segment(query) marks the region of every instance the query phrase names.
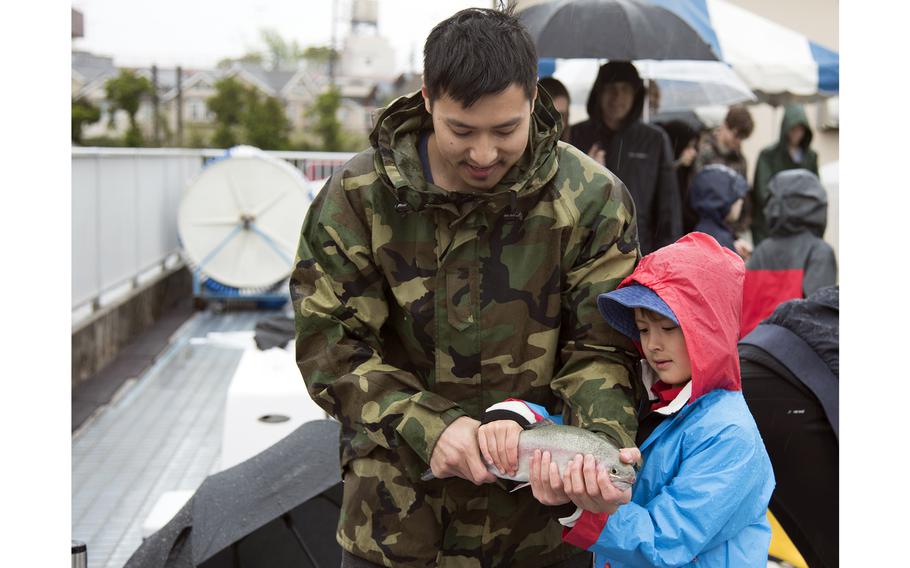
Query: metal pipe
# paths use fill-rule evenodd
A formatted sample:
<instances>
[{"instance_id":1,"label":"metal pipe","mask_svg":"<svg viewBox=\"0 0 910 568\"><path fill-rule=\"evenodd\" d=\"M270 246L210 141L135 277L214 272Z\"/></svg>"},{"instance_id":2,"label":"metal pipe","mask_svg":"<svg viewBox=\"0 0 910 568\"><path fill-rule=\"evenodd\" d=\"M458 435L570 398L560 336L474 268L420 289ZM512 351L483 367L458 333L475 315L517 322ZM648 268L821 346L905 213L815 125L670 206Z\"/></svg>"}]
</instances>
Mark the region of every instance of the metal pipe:
<instances>
[{"instance_id":1,"label":"metal pipe","mask_svg":"<svg viewBox=\"0 0 910 568\"><path fill-rule=\"evenodd\" d=\"M87 547L85 543L81 541L73 540L71 541L72 561L72 568L87 568Z\"/></svg>"}]
</instances>

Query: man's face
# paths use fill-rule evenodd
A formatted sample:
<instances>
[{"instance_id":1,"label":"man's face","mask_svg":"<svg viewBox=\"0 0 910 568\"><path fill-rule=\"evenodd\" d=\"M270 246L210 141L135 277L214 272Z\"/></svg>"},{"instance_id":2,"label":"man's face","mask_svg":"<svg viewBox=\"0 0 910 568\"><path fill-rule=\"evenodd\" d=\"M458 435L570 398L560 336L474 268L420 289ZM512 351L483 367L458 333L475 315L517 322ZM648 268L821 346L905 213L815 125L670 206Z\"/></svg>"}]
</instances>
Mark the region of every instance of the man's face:
<instances>
[{"instance_id":1,"label":"man's face","mask_svg":"<svg viewBox=\"0 0 910 568\"><path fill-rule=\"evenodd\" d=\"M795 147L799 145L805 135L806 131L805 127L801 124L797 124L790 129L787 134L788 142L791 147Z\"/></svg>"},{"instance_id":2,"label":"man's face","mask_svg":"<svg viewBox=\"0 0 910 568\"><path fill-rule=\"evenodd\" d=\"M568 141L569 123L569 108L570 104L568 98L563 96L552 97L554 108L560 113L563 130L561 140Z\"/></svg>"},{"instance_id":3,"label":"man's face","mask_svg":"<svg viewBox=\"0 0 910 568\"><path fill-rule=\"evenodd\" d=\"M435 181L445 189L484 191L493 188L520 158L528 145L532 104L521 87L512 84L502 92L483 96L468 108L444 94L436 99L431 106L426 88L422 90L427 110L432 116L434 135L428 145Z\"/></svg>"},{"instance_id":4,"label":"man's face","mask_svg":"<svg viewBox=\"0 0 910 568\"><path fill-rule=\"evenodd\" d=\"M600 108L603 119L606 124L612 128L616 127L624 120L631 110L635 99L635 88L631 83L624 81L618 81L605 84L601 93L600 104Z\"/></svg>"}]
</instances>

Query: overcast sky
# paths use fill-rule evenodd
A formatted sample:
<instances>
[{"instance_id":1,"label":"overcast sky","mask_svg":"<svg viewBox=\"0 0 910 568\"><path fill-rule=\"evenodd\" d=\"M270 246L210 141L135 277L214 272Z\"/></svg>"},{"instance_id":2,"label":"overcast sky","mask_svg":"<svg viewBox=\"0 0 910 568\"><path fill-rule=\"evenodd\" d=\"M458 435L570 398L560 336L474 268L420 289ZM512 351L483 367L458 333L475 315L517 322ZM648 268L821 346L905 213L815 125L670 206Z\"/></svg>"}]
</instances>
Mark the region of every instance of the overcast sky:
<instances>
[{"instance_id":1,"label":"overcast sky","mask_svg":"<svg viewBox=\"0 0 910 568\"><path fill-rule=\"evenodd\" d=\"M301 46L330 44L333 1L325 0L72 0L73 7L82 12L84 20L84 37L73 41L73 48L113 57L117 66L148 66L154 63L160 66L213 67L221 58L241 55L249 50L261 49L260 29L275 28L286 40L296 40ZM398 71L410 70L412 50L417 71L422 67L422 48L424 40L434 25L459 10L471 6L491 7L492 1L446 0L379 0L379 30L395 48ZM339 14L350 13L351 0L338 0ZM337 29L339 47L349 27L339 22Z\"/></svg>"}]
</instances>

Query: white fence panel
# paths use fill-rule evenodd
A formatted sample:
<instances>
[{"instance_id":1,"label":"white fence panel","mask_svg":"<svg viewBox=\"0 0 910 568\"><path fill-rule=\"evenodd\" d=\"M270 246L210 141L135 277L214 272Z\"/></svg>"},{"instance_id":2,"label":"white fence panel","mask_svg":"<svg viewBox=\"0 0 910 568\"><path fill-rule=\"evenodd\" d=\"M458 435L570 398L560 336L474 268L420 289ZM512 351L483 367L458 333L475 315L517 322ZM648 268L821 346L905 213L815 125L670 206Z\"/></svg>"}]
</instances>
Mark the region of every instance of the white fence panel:
<instances>
[{"instance_id":1,"label":"white fence panel","mask_svg":"<svg viewBox=\"0 0 910 568\"><path fill-rule=\"evenodd\" d=\"M97 253L98 224L97 215L97 195L98 165L96 160L90 157L72 160L72 197L71 201L72 227L71 252L72 276L72 303L74 308L92 300L100 291L100 260Z\"/></svg>"},{"instance_id":2,"label":"white fence panel","mask_svg":"<svg viewBox=\"0 0 910 568\"><path fill-rule=\"evenodd\" d=\"M206 160L224 155L224 150L93 148L73 147L72 152L72 273L71 291L74 323L117 296L142 284L143 277L179 253L177 213L182 194L189 184L200 174ZM352 153L298 152L268 152L289 161L311 179L326 177L352 157Z\"/></svg>"}]
</instances>

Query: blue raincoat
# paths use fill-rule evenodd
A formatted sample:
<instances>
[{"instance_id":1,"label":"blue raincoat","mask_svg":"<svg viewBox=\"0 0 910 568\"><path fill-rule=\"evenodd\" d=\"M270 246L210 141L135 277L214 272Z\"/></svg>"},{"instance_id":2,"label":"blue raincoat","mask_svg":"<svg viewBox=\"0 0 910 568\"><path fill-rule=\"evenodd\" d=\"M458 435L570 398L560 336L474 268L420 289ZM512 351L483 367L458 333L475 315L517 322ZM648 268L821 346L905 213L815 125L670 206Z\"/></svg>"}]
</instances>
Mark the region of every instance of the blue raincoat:
<instances>
[{"instance_id":1,"label":"blue raincoat","mask_svg":"<svg viewBox=\"0 0 910 568\"><path fill-rule=\"evenodd\" d=\"M563 539L594 551L600 568L608 561L610 568L702 566L744 568L765 568L771 533L765 512L775 483L771 464L758 430L741 392L737 348L744 267L738 256L704 233L692 233L646 257L620 287L637 282L650 288L670 306L682 326L692 367L692 380L661 413L669 414L640 446L644 462L630 502L609 516L584 513Z\"/></svg>"}]
</instances>

